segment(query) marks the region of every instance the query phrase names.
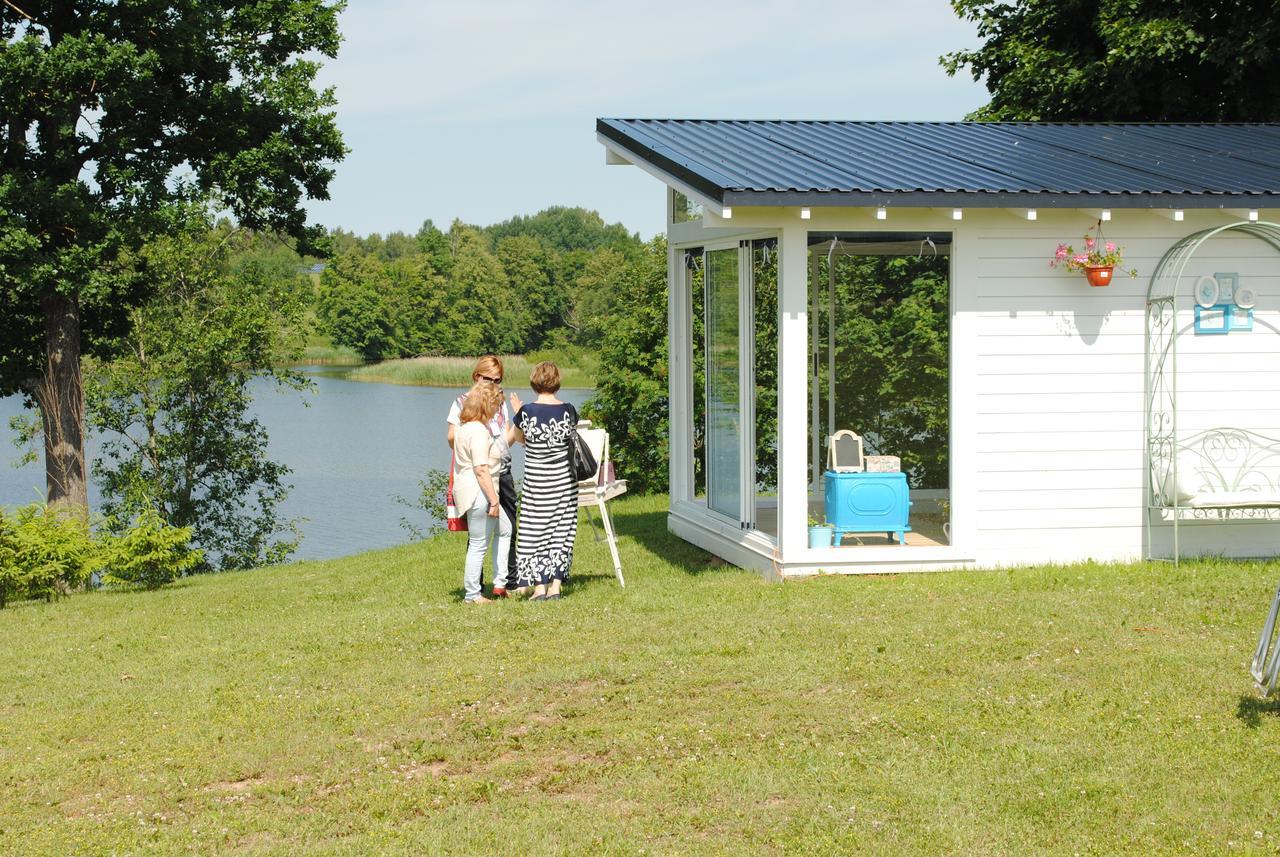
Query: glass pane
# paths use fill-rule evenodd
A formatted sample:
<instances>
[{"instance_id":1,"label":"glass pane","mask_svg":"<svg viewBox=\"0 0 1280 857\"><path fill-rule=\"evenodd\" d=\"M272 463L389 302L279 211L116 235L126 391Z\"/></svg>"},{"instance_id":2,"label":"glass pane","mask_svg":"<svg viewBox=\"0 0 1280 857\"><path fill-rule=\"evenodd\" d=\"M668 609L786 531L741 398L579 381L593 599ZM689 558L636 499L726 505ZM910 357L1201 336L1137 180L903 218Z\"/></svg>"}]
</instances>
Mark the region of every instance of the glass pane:
<instances>
[{"instance_id":1,"label":"glass pane","mask_svg":"<svg viewBox=\"0 0 1280 857\"><path fill-rule=\"evenodd\" d=\"M690 222L700 220L703 214L703 206L680 192L672 189L673 199L673 222L678 223Z\"/></svg>"},{"instance_id":2,"label":"glass pane","mask_svg":"<svg viewBox=\"0 0 1280 857\"><path fill-rule=\"evenodd\" d=\"M739 376L740 351L739 344L739 274L738 249L708 251L705 274L706 296L707 464L708 503L711 508L736 520L741 519L741 406Z\"/></svg>"},{"instance_id":3,"label":"glass pane","mask_svg":"<svg viewBox=\"0 0 1280 857\"><path fill-rule=\"evenodd\" d=\"M706 345L704 261L703 252L699 249L686 260L691 310L690 322L692 382L693 424L692 438L694 462L693 498L706 502L706 398L705 349Z\"/></svg>"},{"instance_id":4,"label":"glass pane","mask_svg":"<svg viewBox=\"0 0 1280 857\"><path fill-rule=\"evenodd\" d=\"M913 491L925 489L935 496L919 496L910 510L913 532L926 543L945 544L943 528L948 512L950 417L949 392L949 238L921 234L877 241L855 236L811 240L810 253L810 381L811 471L819 505L822 497L821 474L825 469L827 439L832 432L847 429L862 437L865 455L897 457Z\"/></svg>"},{"instance_id":5,"label":"glass pane","mask_svg":"<svg viewBox=\"0 0 1280 857\"><path fill-rule=\"evenodd\" d=\"M757 241L753 243L754 323L755 436L756 446L755 460L756 488L759 494L770 496L776 493L777 481L777 376L778 308L777 273L778 269L776 241Z\"/></svg>"},{"instance_id":6,"label":"glass pane","mask_svg":"<svg viewBox=\"0 0 1280 857\"><path fill-rule=\"evenodd\" d=\"M777 396L778 292L777 285L778 263L777 241L772 240L754 241L752 247L754 388L755 446L755 508L753 518L757 530L776 539L777 533L777 441L778 429Z\"/></svg>"}]
</instances>

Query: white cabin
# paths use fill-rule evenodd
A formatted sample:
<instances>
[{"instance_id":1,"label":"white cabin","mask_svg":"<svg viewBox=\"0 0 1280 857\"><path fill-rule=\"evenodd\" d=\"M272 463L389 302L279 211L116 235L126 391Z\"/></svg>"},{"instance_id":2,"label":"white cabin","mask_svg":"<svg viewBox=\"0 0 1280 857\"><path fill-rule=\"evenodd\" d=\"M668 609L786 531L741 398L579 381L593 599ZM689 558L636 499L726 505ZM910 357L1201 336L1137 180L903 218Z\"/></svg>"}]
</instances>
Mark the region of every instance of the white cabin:
<instances>
[{"instance_id":1,"label":"white cabin","mask_svg":"<svg viewBox=\"0 0 1280 857\"><path fill-rule=\"evenodd\" d=\"M670 531L735 564L776 576L903 571L1196 555L1274 556L1280 553L1280 368L1280 225L1280 126L795 122L600 119L596 131L610 164L635 164L667 185L670 364ZM838 545L810 547L809 519L836 518L827 497L826 440L835 431L852 430L889 471L897 458L910 481L910 529L903 544L887 532L855 532ZM945 343L890 342L892 353L909 355L930 413L876 397L895 366L848 346L860 325L912 318L930 303L949 320ZM1085 231L1099 228L1125 255L1109 286L1093 287L1081 274L1049 266L1060 242L1081 248ZM898 377L893 389L911 389L912 380Z\"/></svg>"}]
</instances>

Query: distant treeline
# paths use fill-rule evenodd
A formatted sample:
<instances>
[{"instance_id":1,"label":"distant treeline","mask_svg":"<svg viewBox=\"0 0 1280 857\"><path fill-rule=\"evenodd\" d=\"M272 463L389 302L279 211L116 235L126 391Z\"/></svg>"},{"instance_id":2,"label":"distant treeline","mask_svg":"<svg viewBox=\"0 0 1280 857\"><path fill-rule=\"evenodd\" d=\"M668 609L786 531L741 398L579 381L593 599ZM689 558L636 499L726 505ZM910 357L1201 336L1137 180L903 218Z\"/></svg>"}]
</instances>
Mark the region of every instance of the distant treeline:
<instances>
[{"instance_id":1,"label":"distant treeline","mask_svg":"<svg viewBox=\"0 0 1280 857\"><path fill-rule=\"evenodd\" d=\"M334 345L352 348L369 361L423 355L474 355L487 352L510 354L545 348L598 348L618 296L619 272L636 261L645 245L620 224L606 225L597 213L580 208L552 207L531 216L520 216L485 228L455 222L445 232L427 220L416 234L395 233L362 237L340 229L328 234L331 253L318 277L315 306L319 332L330 337Z\"/></svg>"},{"instance_id":2,"label":"distant treeline","mask_svg":"<svg viewBox=\"0 0 1280 857\"><path fill-rule=\"evenodd\" d=\"M326 233L329 255L322 259L296 255L288 238L252 234L227 247L226 270L232 274L252 274L273 285L273 304L288 305L287 296L309 304L317 330L335 346L353 349L369 361L424 355L472 357L486 352L508 354L548 353L594 370L595 393L582 412L610 432L612 457L635 493L662 491L667 487L667 246L663 235L644 242L620 225L606 225L595 211L558 207L483 228L456 222L444 232L428 220L416 234L395 233L362 237L341 229ZM295 340L306 331L296 312L279 326ZM759 431L762 438L773 437L770 429ZM285 366L296 353L276 361Z\"/></svg>"}]
</instances>

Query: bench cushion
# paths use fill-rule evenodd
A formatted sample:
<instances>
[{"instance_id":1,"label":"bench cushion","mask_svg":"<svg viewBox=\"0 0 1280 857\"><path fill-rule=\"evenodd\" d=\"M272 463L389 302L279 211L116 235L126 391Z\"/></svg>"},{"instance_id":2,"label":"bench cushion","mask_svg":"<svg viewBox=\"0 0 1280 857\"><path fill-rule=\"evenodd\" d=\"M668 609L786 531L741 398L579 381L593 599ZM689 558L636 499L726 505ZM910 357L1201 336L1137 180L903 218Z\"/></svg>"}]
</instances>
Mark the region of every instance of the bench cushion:
<instances>
[{"instance_id":1,"label":"bench cushion","mask_svg":"<svg viewBox=\"0 0 1280 857\"><path fill-rule=\"evenodd\" d=\"M1237 491L1233 492L1200 492L1184 499L1180 498L1179 505L1190 508L1239 508L1262 507L1280 507L1280 492Z\"/></svg>"}]
</instances>

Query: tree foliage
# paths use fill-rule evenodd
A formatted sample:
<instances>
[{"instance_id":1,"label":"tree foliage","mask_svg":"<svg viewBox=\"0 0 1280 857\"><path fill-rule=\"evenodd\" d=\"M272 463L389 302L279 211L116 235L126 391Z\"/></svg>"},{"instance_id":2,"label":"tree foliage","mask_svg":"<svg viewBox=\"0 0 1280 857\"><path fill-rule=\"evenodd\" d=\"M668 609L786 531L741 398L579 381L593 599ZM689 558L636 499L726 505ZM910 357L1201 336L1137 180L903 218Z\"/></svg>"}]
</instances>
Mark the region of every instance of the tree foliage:
<instances>
[{"instance_id":1,"label":"tree foliage","mask_svg":"<svg viewBox=\"0 0 1280 857\"><path fill-rule=\"evenodd\" d=\"M335 344L353 349L369 360L400 352L401 346L397 336L396 325L387 300L389 280L387 265L375 256L345 252L329 260L321 277L317 306L318 317Z\"/></svg>"},{"instance_id":2,"label":"tree foliage","mask_svg":"<svg viewBox=\"0 0 1280 857\"><path fill-rule=\"evenodd\" d=\"M866 438L868 453L882 452L899 456L914 486L947 487L949 475L949 286L946 257L862 256L835 256L836 355L836 429L853 427ZM616 295L607 336L600 343L597 390L583 414L608 429L619 473L636 493L667 491L669 418L692 420L695 492L701 493L706 482L706 328L705 273L699 263L690 267L693 414L669 414L666 245L657 238L611 274L610 284ZM778 333L777 254L772 242L752 242L754 298L754 379L756 490L770 492L776 489L778 421ZM820 361L818 385L824 397L818 431L826 435L827 360ZM816 282L823 288L821 304L826 306L827 258L819 259ZM723 367L736 375L740 354L732 347ZM737 330L737 301L722 305L734 318L724 328ZM819 315L818 337L825 344L828 335L826 314Z\"/></svg>"},{"instance_id":3,"label":"tree foliage","mask_svg":"<svg viewBox=\"0 0 1280 857\"><path fill-rule=\"evenodd\" d=\"M101 554L96 549L87 523L78 517L55 513L39 503L19 509L11 518L0 512L0 609L10 600L29 599L52 600L84 585L101 565Z\"/></svg>"},{"instance_id":4,"label":"tree foliage","mask_svg":"<svg viewBox=\"0 0 1280 857\"><path fill-rule=\"evenodd\" d=\"M392 495L395 502L409 510L412 516L405 515L400 518L400 524L408 533L411 539L417 541L431 538L445 531L445 524L447 513L445 499L451 476L447 470L429 469L417 484L417 492L414 496Z\"/></svg>"},{"instance_id":5,"label":"tree foliage","mask_svg":"<svg viewBox=\"0 0 1280 857\"><path fill-rule=\"evenodd\" d=\"M153 512L145 513L130 525L118 526L119 534L92 530L84 519L40 504L31 504L8 516L0 509L0 609L12 600L35 599L52 600L88 585L100 574L101 582L110 585L141 585L152 590L177 578L199 562L200 552L190 548L191 530L169 526Z\"/></svg>"},{"instance_id":6,"label":"tree foliage","mask_svg":"<svg viewBox=\"0 0 1280 857\"><path fill-rule=\"evenodd\" d=\"M190 527L174 527L165 522L156 511L148 509L140 513L134 522L119 535L106 540L104 546L105 552L103 582L109 585L124 586L136 585L148 589L156 589L175 580L200 565L203 558L202 551L189 547L193 532Z\"/></svg>"},{"instance_id":7,"label":"tree foliage","mask_svg":"<svg viewBox=\"0 0 1280 857\"><path fill-rule=\"evenodd\" d=\"M115 359L91 364L87 387L89 423L103 435L102 451L93 471L103 493L103 514L120 522L153 512L175 527L191 528L194 543L204 552L202 568L245 568L284 560L298 542L290 527L279 520L278 507L287 492L288 467L267 458L267 431L250 412L249 380L262 374L291 389L304 386L301 377L282 367L300 354L302 321L310 290L296 268L283 270L272 263L274 239L222 226L157 239L126 259L131 275L152 281L153 298L130 312L129 332L119 340Z\"/></svg>"},{"instance_id":8,"label":"tree foliage","mask_svg":"<svg viewBox=\"0 0 1280 857\"><path fill-rule=\"evenodd\" d=\"M143 300L145 279L112 277L119 255L172 227L168 219L174 201L210 197L247 227L278 229L305 237L303 198L326 198L333 163L345 153L333 116L333 92L314 88L318 57L335 55L339 41L337 15L342 3L319 0L191 0L178 4L92 0L23 0L0 4L0 318L0 394L22 392L41 406L50 498L84 506L83 403L80 355L115 341L127 324L129 308Z\"/></svg>"},{"instance_id":9,"label":"tree foliage","mask_svg":"<svg viewBox=\"0 0 1280 857\"><path fill-rule=\"evenodd\" d=\"M533 238L545 246L558 249L563 252L596 250L621 245L640 245L639 236L630 233L620 224L606 225L597 212L575 207L552 206L531 216L517 216L489 227L485 230L491 240L497 242L509 237L526 236Z\"/></svg>"},{"instance_id":10,"label":"tree foliage","mask_svg":"<svg viewBox=\"0 0 1280 857\"><path fill-rule=\"evenodd\" d=\"M609 430L612 456L620 476L628 480L629 489L642 493L667 490L668 482L668 436L669 414L667 311L667 254L665 238L654 238L635 259L613 271L612 286L617 289L609 335L600 342L600 371L595 394L584 407L583 416Z\"/></svg>"},{"instance_id":11,"label":"tree foliage","mask_svg":"<svg viewBox=\"0 0 1280 857\"><path fill-rule=\"evenodd\" d=\"M352 348L368 360L429 355L467 356L485 352L523 353L554 342L593 348L608 325L616 295L618 273L638 255L641 242L618 224L605 226L598 214L580 209L554 208L530 217L519 217L484 229L456 222L445 233L428 220L413 238L402 233L361 237L338 229L329 238L335 255L322 274L316 302L320 328L336 345Z\"/></svg>"},{"instance_id":12,"label":"tree foliage","mask_svg":"<svg viewBox=\"0 0 1280 857\"><path fill-rule=\"evenodd\" d=\"M868 454L898 455L914 487L943 488L949 485L949 287L946 257L862 256L835 257L834 306L838 308L835 323L835 425L825 427L824 435L841 428L853 428L865 439ZM819 368L819 387L826 395L828 370L824 360ZM818 278L826 280L826 260L822 260ZM827 335L825 317L820 323L820 335Z\"/></svg>"},{"instance_id":13,"label":"tree foliage","mask_svg":"<svg viewBox=\"0 0 1280 857\"><path fill-rule=\"evenodd\" d=\"M1183 0L951 0L959 17L976 23L982 46L950 53L941 59L949 75L968 67L975 80L984 80L993 99L969 118L985 120L1080 121L1274 121L1280 117L1280 6L1270 0L1239 0L1235 2Z\"/></svg>"}]
</instances>

